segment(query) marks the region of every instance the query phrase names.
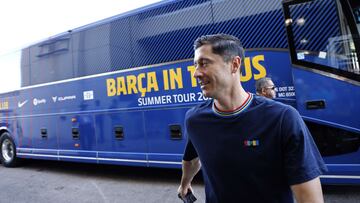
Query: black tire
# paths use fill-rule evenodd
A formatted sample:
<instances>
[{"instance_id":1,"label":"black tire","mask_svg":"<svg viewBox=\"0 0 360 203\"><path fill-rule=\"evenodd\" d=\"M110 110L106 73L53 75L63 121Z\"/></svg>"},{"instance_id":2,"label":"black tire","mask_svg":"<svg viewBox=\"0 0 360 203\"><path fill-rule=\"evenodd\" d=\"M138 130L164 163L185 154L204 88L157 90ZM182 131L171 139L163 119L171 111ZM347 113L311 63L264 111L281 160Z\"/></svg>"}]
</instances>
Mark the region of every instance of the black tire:
<instances>
[{"instance_id":1,"label":"black tire","mask_svg":"<svg viewBox=\"0 0 360 203\"><path fill-rule=\"evenodd\" d=\"M8 132L5 132L1 135L0 140L0 159L3 166L8 167L14 167L18 165L19 160L16 155L16 147L13 140Z\"/></svg>"}]
</instances>

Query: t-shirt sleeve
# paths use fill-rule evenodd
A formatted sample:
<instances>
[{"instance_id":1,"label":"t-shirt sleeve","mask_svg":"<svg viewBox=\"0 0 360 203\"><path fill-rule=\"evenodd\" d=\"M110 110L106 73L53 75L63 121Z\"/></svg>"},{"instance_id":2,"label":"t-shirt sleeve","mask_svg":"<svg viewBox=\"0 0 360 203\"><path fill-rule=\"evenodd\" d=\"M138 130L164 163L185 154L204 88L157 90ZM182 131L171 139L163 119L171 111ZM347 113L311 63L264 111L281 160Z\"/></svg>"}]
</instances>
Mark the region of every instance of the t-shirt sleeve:
<instances>
[{"instance_id":1,"label":"t-shirt sleeve","mask_svg":"<svg viewBox=\"0 0 360 203\"><path fill-rule=\"evenodd\" d=\"M185 149L183 157L184 162L185 161L190 161L197 157L198 157L197 153L190 139L188 139Z\"/></svg>"},{"instance_id":2,"label":"t-shirt sleeve","mask_svg":"<svg viewBox=\"0 0 360 203\"><path fill-rule=\"evenodd\" d=\"M283 138L282 149L283 147L284 165L287 179L289 185L300 184L311 180L319 176L328 170L327 169L314 141L307 127L297 111L291 107L285 111L282 118L282 123L281 127Z\"/></svg>"}]
</instances>

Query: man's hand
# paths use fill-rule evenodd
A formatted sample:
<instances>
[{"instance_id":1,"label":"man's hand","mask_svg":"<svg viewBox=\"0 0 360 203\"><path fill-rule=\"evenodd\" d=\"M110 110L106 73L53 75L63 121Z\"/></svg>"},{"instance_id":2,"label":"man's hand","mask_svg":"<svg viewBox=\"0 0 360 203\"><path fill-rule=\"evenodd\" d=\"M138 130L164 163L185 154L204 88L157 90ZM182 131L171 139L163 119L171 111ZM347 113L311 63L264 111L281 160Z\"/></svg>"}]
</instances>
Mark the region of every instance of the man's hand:
<instances>
[{"instance_id":1,"label":"man's hand","mask_svg":"<svg viewBox=\"0 0 360 203\"><path fill-rule=\"evenodd\" d=\"M189 190L193 193L193 190L190 184L189 184L185 186L180 185L178 189L178 193L180 196L182 200L183 198L184 200L185 196Z\"/></svg>"},{"instance_id":2,"label":"man's hand","mask_svg":"<svg viewBox=\"0 0 360 203\"><path fill-rule=\"evenodd\" d=\"M191 182L196 174L197 174L201 167L201 164L199 158L197 157L190 161L187 161L183 160L182 163L182 172L183 172L180 185L178 189L178 195L179 193L181 197L183 200L188 191L189 189L192 193L193 191L193 189L191 187Z\"/></svg>"},{"instance_id":3,"label":"man's hand","mask_svg":"<svg viewBox=\"0 0 360 203\"><path fill-rule=\"evenodd\" d=\"M187 192L185 196L181 196L179 192L178 197L182 200L183 200L184 203L194 203L197 199L194 195L192 191L191 190L191 186L187 191Z\"/></svg>"}]
</instances>

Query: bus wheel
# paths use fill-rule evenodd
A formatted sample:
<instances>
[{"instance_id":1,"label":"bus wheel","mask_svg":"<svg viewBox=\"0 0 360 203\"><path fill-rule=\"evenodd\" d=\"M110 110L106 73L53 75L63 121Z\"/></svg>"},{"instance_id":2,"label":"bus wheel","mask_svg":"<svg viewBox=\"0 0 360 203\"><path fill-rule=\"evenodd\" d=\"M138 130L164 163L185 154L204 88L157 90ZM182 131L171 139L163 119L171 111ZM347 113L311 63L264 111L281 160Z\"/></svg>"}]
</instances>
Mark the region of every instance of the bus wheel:
<instances>
[{"instance_id":1,"label":"bus wheel","mask_svg":"<svg viewBox=\"0 0 360 203\"><path fill-rule=\"evenodd\" d=\"M16 166L18 162L18 158L16 156L16 148L14 142L9 133L5 132L6 133L3 133L0 139L0 156L2 164L6 167L14 167Z\"/></svg>"}]
</instances>

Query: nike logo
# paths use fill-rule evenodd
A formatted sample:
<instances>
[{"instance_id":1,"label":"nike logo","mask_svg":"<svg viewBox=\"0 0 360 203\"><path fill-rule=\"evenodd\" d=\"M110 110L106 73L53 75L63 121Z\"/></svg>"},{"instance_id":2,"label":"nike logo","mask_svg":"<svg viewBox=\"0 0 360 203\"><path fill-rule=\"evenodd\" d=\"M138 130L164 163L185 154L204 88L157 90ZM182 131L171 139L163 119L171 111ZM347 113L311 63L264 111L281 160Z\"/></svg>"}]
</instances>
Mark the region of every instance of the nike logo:
<instances>
[{"instance_id":1,"label":"nike logo","mask_svg":"<svg viewBox=\"0 0 360 203\"><path fill-rule=\"evenodd\" d=\"M25 105L28 101L29 100L26 100L22 102L18 102L18 108L20 108Z\"/></svg>"}]
</instances>

